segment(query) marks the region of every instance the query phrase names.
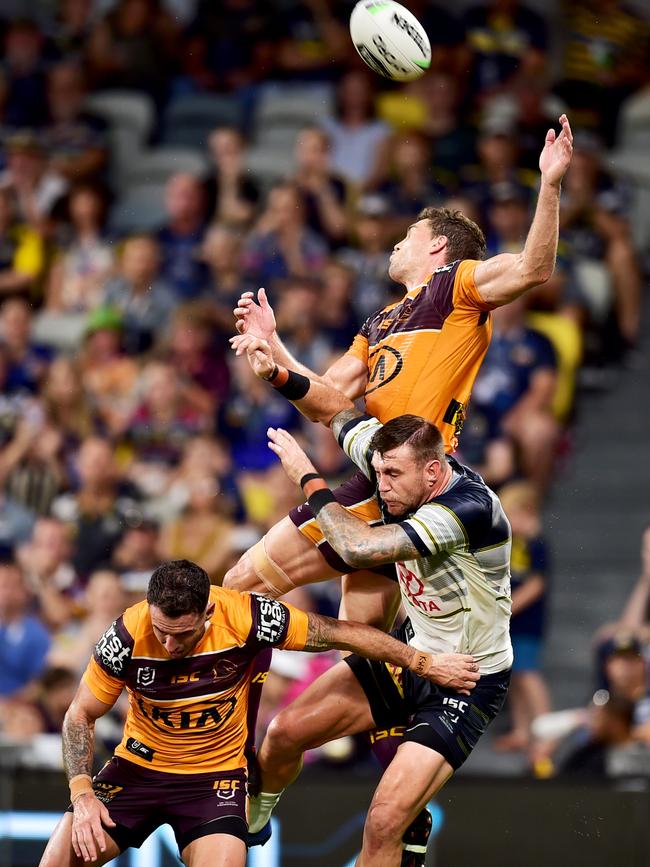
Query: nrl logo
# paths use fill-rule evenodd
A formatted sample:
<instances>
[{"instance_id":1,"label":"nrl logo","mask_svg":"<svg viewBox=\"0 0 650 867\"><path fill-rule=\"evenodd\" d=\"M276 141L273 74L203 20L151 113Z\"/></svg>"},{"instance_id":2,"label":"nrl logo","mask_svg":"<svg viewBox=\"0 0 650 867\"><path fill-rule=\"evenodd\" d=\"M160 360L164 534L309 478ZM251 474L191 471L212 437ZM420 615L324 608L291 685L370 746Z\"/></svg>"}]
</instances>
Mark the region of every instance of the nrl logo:
<instances>
[{"instance_id":1,"label":"nrl logo","mask_svg":"<svg viewBox=\"0 0 650 867\"><path fill-rule=\"evenodd\" d=\"M147 687L154 683L155 675L155 668L148 666L143 667L139 667L137 671L136 680L136 684L141 687Z\"/></svg>"}]
</instances>

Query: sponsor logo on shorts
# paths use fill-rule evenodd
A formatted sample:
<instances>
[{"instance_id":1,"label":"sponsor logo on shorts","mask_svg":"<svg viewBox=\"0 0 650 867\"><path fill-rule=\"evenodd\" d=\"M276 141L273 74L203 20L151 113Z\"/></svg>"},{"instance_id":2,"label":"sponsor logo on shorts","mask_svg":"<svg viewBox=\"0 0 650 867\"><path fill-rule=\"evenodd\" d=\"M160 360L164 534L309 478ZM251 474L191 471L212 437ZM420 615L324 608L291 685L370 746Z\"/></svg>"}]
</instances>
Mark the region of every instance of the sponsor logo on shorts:
<instances>
[{"instance_id":1,"label":"sponsor logo on shorts","mask_svg":"<svg viewBox=\"0 0 650 867\"><path fill-rule=\"evenodd\" d=\"M215 781L213 788L218 799L224 801L229 801L236 797L240 792L245 791L245 782L240 779L226 779Z\"/></svg>"},{"instance_id":2,"label":"sponsor logo on shorts","mask_svg":"<svg viewBox=\"0 0 650 867\"><path fill-rule=\"evenodd\" d=\"M469 706L468 702L450 697L445 697L443 700L443 705L446 706L443 712L444 716L453 724L457 724L461 714L464 714ZM441 721L445 724L445 719L441 716ZM446 726L451 730L450 725Z\"/></svg>"},{"instance_id":3,"label":"sponsor logo on shorts","mask_svg":"<svg viewBox=\"0 0 650 867\"><path fill-rule=\"evenodd\" d=\"M93 784L94 793L98 800L105 804L109 803L114 799L116 795L124 789L124 787L101 781L94 781Z\"/></svg>"},{"instance_id":4,"label":"sponsor logo on shorts","mask_svg":"<svg viewBox=\"0 0 650 867\"><path fill-rule=\"evenodd\" d=\"M256 595L256 599L258 604L257 640L270 644L275 644L280 640L283 634L287 618L287 610L283 604L276 600L269 599L262 596Z\"/></svg>"},{"instance_id":5,"label":"sponsor logo on shorts","mask_svg":"<svg viewBox=\"0 0 650 867\"><path fill-rule=\"evenodd\" d=\"M155 728L165 734L175 731L179 733L203 729L213 731L221 727L233 714L237 701L235 697L219 699L209 702L197 702L193 709L175 708L164 708L147 703L143 697L136 695L135 699L140 712L152 723Z\"/></svg>"},{"instance_id":6,"label":"sponsor logo on shorts","mask_svg":"<svg viewBox=\"0 0 650 867\"><path fill-rule=\"evenodd\" d=\"M153 684L156 672L154 668L150 666L143 667L138 667L136 677L136 684L138 687L145 688Z\"/></svg>"},{"instance_id":7,"label":"sponsor logo on shorts","mask_svg":"<svg viewBox=\"0 0 650 867\"><path fill-rule=\"evenodd\" d=\"M150 762L153 761L155 750L144 744L139 740L132 738L127 738L126 749L133 754Z\"/></svg>"},{"instance_id":8,"label":"sponsor logo on shorts","mask_svg":"<svg viewBox=\"0 0 650 867\"><path fill-rule=\"evenodd\" d=\"M95 652L99 661L114 674L118 676L123 674L129 659L131 651L130 647L124 643L117 631L117 621L114 621L112 625L106 630L95 646Z\"/></svg>"}]
</instances>

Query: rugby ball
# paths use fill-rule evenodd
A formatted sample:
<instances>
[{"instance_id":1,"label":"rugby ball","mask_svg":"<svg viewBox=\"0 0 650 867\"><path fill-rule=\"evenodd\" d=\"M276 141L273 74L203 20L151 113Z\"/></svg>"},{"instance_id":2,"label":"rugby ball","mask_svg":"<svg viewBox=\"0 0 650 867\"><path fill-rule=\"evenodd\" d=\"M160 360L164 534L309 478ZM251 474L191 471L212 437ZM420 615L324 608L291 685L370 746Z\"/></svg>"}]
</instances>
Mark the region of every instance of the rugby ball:
<instances>
[{"instance_id":1,"label":"rugby ball","mask_svg":"<svg viewBox=\"0 0 650 867\"><path fill-rule=\"evenodd\" d=\"M350 20L350 31L353 42L357 51L366 64L376 72L390 79L398 81L409 81L419 78L429 67L431 59L431 50L428 37L420 23L408 9L393 0L360 0L353 9Z\"/></svg>"}]
</instances>

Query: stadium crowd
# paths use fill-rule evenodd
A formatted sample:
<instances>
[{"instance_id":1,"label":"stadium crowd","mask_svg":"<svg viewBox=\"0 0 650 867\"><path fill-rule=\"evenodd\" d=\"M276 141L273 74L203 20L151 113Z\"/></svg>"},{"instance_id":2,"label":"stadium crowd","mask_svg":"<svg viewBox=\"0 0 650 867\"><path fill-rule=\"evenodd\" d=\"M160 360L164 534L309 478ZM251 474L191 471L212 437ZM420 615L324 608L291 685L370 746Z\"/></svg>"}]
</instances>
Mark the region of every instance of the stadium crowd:
<instances>
[{"instance_id":1,"label":"stadium crowd","mask_svg":"<svg viewBox=\"0 0 650 867\"><path fill-rule=\"evenodd\" d=\"M284 399L273 396L227 348L239 293L266 286L286 345L303 364L318 371L348 347L367 316L402 294L386 275L390 250L425 205L457 208L482 225L490 253L521 250L534 204L538 153L547 128L567 109L576 132L574 161L563 186L560 255L552 281L494 314L494 338L475 386L458 455L503 494L513 528L515 676L513 680L513 728L500 747L531 750L531 720L551 709L540 669L548 563L539 519L553 465L570 453L576 384L607 385L610 369L633 358L640 320L643 271L650 244L630 231L630 190L606 169L607 149L631 146L626 119L646 106L646 148L650 141L648 22L611 0L577 0L565 6L563 56L551 52L551 22L517 0L490 0L456 17L446 4L409 0L433 42L432 69L418 81L398 86L367 72L348 38L348 0L64 0L29 4L30 19L18 3L0 3L0 413L0 728L4 737L22 740L57 731L94 642L125 606L143 597L150 572L164 559L187 558L203 566L217 584L238 556L299 501L267 444L266 429L277 425L300 435L318 467L332 479L349 471L327 431L305 424ZM650 568L646 549L645 567L629 637L610 632L601 667L631 732L630 690L618 697L611 658L639 655ZM322 670L323 661L278 653L264 698L263 721ZM337 587L319 585L295 593L296 605L330 614L338 609ZM645 667L632 699L648 701Z\"/></svg>"}]
</instances>

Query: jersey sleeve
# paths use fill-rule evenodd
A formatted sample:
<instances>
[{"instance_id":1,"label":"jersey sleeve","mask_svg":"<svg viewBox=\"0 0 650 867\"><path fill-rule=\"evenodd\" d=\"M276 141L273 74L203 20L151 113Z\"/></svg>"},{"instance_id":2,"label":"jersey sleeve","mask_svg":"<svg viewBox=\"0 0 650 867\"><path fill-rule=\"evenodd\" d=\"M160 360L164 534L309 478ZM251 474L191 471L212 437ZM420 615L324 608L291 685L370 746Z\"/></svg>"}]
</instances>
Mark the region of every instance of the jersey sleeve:
<instances>
[{"instance_id":1,"label":"jersey sleeve","mask_svg":"<svg viewBox=\"0 0 650 867\"><path fill-rule=\"evenodd\" d=\"M133 636L125 624L125 617L134 610L130 608L128 613L119 617L104 633L94 647L93 658L99 668L111 677L121 681L126 679L127 669L133 652L134 640Z\"/></svg>"},{"instance_id":2,"label":"jersey sleeve","mask_svg":"<svg viewBox=\"0 0 650 867\"><path fill-rule=\"evenodd\" d=\"M476 260L464 260L459 263L456 273L453 290L453 304L455 310L474 313L484 313L494 309L494 305L488 303L481 298L475 283L475 271L480 262Z\"/></svg>"},{"instance_id":3,"label":"jersey sleeve","mask_svg":"<svg viewBox=\"0 0 650 867\"><path fill-rule=\"evenodd\" d=\"M277 600L252 593L250 597L252 624L251 639L261 647L277 647L283 649L300 650L304 648L307 638L308 617L305 612Z\"/></svg>"},{"instance_id":4,"label":"jersey sleeve","mask_svg":"<svg viewBox=\"0 0 650 867\"><path fill-rule=\"evenodd\" d=\"M91 657L82 679L95 697L100 701L110 705L113 705L119 696L124 686L124 682L120 679L108 674L105 669L98 664L94 657Z\"/></svg>"},{"instance_id":5,"label":"jersey sleeve","mask_svg":"<svg viewBox=\"0 0 650 867\"><path fill-rule=\"evenodd\" d=\"M373 479L373 472L371 464L372 453L370 447L370 443L376 433L382 428L382 424L376 418L366 415L360 415L344 425L339 434L338 440L341 447L348 456L361 470L367 478Z\"/></svg>"},{"instance_id":6,"label":"jersey sleeve","mask_svg":"<svg viewBox=\"0 0 650 867\"><path fill-rule=\"evenodd\" d=\"M352 343L346 354L359 359L363 364L367 366L368 362L369 344L367 324L367 321L354 338Z\"/></svg>"},{"instance_id":7,"label":"jersey sleeve","mask_svg":"<svg viewBox=\"0 0 650 867\"><path fill-rule=\"evenodd\" d=\"M461 521L452 510L439 504L426 504L416 511L414 515L399 524L407 534L420 554L424 557L457 550L468 550L468 541L465 529Z\"/></svg>"}]
</instances>

